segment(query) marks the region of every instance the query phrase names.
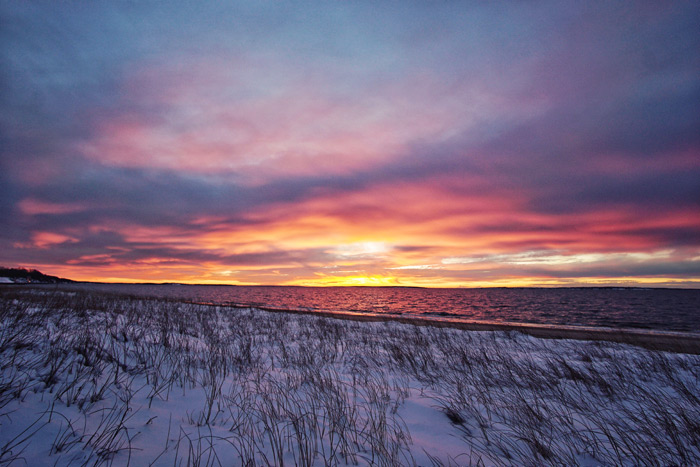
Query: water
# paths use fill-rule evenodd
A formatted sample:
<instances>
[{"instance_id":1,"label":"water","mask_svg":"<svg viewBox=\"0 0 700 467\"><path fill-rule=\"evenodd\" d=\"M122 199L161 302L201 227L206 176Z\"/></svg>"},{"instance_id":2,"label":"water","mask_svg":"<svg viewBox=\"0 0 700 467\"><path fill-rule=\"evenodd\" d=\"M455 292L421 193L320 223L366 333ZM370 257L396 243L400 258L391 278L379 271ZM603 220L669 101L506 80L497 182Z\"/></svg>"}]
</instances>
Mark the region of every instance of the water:
<instances>
[{"instance_id":1,"label":"water","mask_svg":"<svg viewBox=\"0 0 700 467\"><path fill-rule=\"evenodd\" d=\"M447 318L464 320L623 328L692 332L700 332L700 290L620 288L558 288L548 289L526 288L502 289L446 289L347 287L317 288L313 287L224 286L180 285L75 284L70 286L130 294L184 299L189 301L230 305L251 305L290 309L321 310L378 313L416 317Z\"/></svg>"}]
</instances>

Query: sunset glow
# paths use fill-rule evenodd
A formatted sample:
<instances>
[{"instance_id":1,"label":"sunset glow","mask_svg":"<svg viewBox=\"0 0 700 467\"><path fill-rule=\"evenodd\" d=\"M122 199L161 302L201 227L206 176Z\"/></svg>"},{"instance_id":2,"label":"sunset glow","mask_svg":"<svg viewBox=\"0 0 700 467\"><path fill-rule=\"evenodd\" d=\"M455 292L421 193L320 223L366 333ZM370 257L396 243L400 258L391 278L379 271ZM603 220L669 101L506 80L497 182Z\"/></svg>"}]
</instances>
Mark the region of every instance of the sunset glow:
<instances>
[{"instance_id":1,"label":"sunset glow","mask_svg":"<svg viewBox=\"0 0 700 467\"><path fill-rule=\"evenodd\" d=\"M700 287L700 6L693 2L594 3L565 1L504 4L470 2L381 4L342 2L285 4L249 2L160 4L3 2L0 6L2 85L0 184L0 266L36 268L51 275L89 281L356 286L486 287L491 286L602 286Z\"/></svg>"}]
</instances>

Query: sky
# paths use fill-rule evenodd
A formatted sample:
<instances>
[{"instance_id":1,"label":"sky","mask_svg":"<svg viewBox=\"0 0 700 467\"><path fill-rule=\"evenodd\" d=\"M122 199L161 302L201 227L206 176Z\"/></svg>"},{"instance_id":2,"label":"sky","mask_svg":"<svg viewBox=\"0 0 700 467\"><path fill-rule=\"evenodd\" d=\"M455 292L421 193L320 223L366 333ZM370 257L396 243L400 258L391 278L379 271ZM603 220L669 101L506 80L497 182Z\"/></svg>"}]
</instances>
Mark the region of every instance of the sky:
<instances>
[{"instance_id":1,"label":"sky","mask_svg":"<svg viewBox=\"0 0 700 467\"><path fill-rule=\"evenodd\" d=\"M0 266L32 268L75 280L292 285L384 285L448 287L620 285L700 288L700 3L695 1L621 2L340 1L308 2L41 2L0 0Z\"/></svg>"}]
</instances>

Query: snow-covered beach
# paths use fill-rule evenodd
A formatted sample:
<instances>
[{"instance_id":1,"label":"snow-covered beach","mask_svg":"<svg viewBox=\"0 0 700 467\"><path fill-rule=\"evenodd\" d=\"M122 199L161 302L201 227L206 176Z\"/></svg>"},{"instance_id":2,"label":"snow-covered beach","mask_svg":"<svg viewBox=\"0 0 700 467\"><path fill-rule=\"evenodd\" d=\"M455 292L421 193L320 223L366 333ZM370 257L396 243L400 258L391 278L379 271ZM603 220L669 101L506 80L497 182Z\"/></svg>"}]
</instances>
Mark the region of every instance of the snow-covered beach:
<instances>
[{"instance_id":1,"label":"snow-covered beach","mask_svg":"<svg viewBox=\"0 0 700 467\"><path fill-rule=\"evenodd\" d=\"M700 355L646 349L623 343L600 340L542 339L513 330L483 331L417 325L389 320L368 322L310 315L192 304L174 300L138 298L85 291L64 292L20 286L0 286L0 464L21 465L499 465L597 465L700 464Z\"/></svg>"}]
</instances>

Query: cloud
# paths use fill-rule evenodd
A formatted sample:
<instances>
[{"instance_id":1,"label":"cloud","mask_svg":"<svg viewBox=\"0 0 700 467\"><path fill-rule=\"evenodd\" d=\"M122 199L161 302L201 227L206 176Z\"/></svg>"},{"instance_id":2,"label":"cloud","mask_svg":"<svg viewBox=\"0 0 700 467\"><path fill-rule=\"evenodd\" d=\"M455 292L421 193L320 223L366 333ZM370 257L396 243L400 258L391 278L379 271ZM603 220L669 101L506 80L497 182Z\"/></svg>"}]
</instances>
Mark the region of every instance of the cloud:
<instances>
[{"instance_id":1,"label":"cloud","mask_svg":"<svg viewBox=\"0 0 700 467\"><path fill-rule=\"evenodd\" d=\"M145 264L157 264L168 277L225 277L215 271L239 271L241 281L312 281L321 271L327 281L347 269L366 275L449 283L546 274L576 278L615 274L652 276L656 264L660 274L695 277L684 255L697 255L700 235L700 112L698 7L692 3L584 4L577 2L544 2L533 5L439 4L406 3L399 9L388 5L335 4L264 7L247 3L190 5L128 4L54 5L26 2L0 5L0 105L0 215L4 247L0 261L61 267L66 264L99 278L101 268L113 278L149 274ZM633 256L672 250L671 261L658 256L637 265ZM442 264L442 258L483 258L475 262ZM548 270L559 259L568 270ZM530 257L535 251L563 252Z\"/></svg>"}]
</instances>

